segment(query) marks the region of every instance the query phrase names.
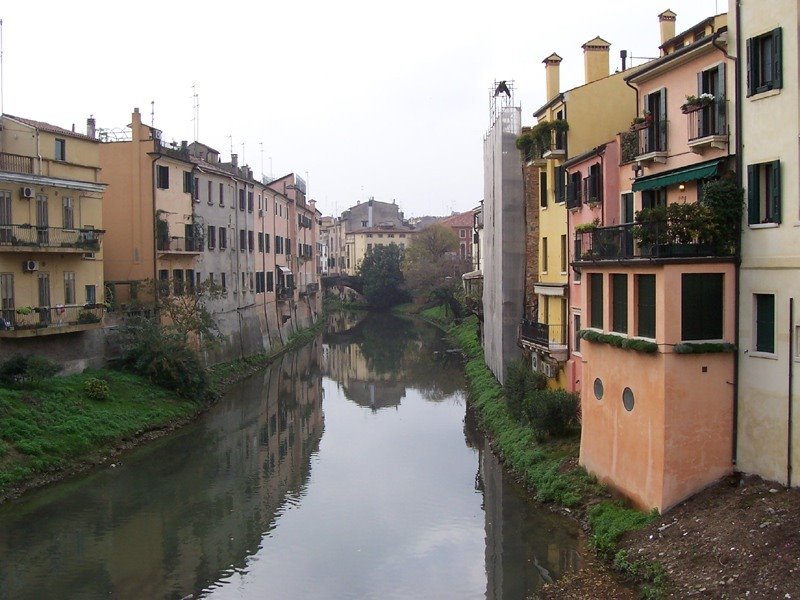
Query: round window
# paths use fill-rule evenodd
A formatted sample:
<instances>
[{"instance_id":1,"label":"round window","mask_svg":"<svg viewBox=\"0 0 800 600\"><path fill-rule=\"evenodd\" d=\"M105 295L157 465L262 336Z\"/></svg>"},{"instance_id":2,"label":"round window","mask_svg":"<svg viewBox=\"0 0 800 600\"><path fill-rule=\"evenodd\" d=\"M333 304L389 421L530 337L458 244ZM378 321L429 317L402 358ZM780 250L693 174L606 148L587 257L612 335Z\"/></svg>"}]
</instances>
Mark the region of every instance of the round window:
<instances>
[{"instance_id":1,"label":"round window","mask_svg":"<svg viewBox=\"0 0 800 600\"><path fill-rule=\"evenodd\" d=\"M625 409L629 412L633 411L634 405L634 395L631 389L626 387L623 392L622 398Z\"/></svg>"},{"instance_id":2,"label":"round window","mask_svg":"<svg viewBox=\"0 0 800 600\"><path fill-rule=\"evenodd\" d=\"M594 384L593 388L594 390L594 394L598 400L602 400L604 390L602 381L598 377L594 380Z\"/></svg>"}]
</instances>

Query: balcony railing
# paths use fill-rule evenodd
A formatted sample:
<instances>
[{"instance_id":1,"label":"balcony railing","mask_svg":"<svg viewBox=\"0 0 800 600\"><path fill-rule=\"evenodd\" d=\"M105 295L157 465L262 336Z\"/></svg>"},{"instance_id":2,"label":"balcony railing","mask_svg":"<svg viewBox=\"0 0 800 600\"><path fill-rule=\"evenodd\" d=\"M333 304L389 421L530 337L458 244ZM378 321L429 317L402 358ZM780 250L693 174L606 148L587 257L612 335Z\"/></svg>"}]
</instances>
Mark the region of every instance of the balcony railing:
<instances>
[{"instance_id":1,"label":"balcony railing","mask_svg":"<svg viewBox=\"0 0 800 600\"><path fill-rule=\"evenodd\" d=\"M17 173L33 174L33 158L31 157L0 152L0 171L5 171Z\"/></svg>"},{"instance_id":2,"label":"balcony railing","mask_svg":"<svg viewBox=\"0 0 800 600\"><path fill-rule=\"evenodd\" d=\"M46 333L57 333L58 329L69 328L69 331L74 331L76 326L98 325L102 323L105 307L101 304L87 304L85 305L71 305L33 308L26 314L14 309L0 310L0 336L12 337L21 333L31 333L37 330L47 330Z\"/></svg>"},{"instance_id":3,"label":"balcony railing","mask_svg":"<svg viewBox=\"0 0 800 600\"><path fill-rule=\"evenodd\" d=\"M4 249L17 249L21 250L38 249L46 249L71 250L85 252L99 251L102 237L104 230L90 229L70 229L22 224L24 225L0 225L0 252Z\"/></svg>"},{"instance_id":4,"label":"balcony railing","mask_svg":"<svg viewBox=\"0 0 800 600\"><path fill-rule=\"evenodd\" d=\"M645 124L637 130L638 138L638 156L649 155L655 153L665 153L667 150L667 120L649 122Z\"/></svg>"},{"instance_id":5,"label":"balcony railing","mask_svg":"<svg viewBox=\"0 0 800 600\"><path fill-rule=\"evenodd\" d=\"M197 253L202 252L202 245L199 240L194 238L174 237L168 238L159 238L157 241L157 250L160 252L174 252Z\"/></svg>"},{"instance_id":6,"label":"balcony railing","mask_svg":"<svg viewBox=\"0 0 800 600\"><path fill-rule=\"evenodd\" d=\"M721 257L732 256L733 252L728 248L719 248L715 240L689 239L680 239L670 232L669 222L658 222L629 224L598 228L591 231L575 233L574 262L588 262L645 258L646 259L695 257Z\"/></svg>"},{"instance_id":7,"label":"balcony railing","mask_svg":"<svg viewBox=\"0 0 800 600\"><path fill-rule=\"evenodd\" d=\"M688 139L691 141L712 136L722 136L726 135L726 102L718 103L714 102L699 109L687 112Z\"/></svg>"},{"instance_id":8,"label":"balcony railing","mask_svg":"<svg viewBox=\"0 0 800 600\"><path fill-rule=\"evenodd\" d=\"M546 348L557 347L562 347L566 345L566 329L564 325L553 325L535 322L524 319L520 322L519 329L519 336L521 341L529 343Z\"/></svg>"}]
</instances>

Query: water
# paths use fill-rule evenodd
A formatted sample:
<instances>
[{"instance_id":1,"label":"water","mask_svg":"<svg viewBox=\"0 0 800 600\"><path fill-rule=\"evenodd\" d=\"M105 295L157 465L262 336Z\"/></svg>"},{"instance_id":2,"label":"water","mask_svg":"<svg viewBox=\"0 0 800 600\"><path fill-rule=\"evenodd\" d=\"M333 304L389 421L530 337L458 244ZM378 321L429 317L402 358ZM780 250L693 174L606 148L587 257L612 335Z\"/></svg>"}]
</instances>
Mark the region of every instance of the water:
<instances>
[{"instance_id":1,"label":"water","mask_svg":"<svg viewBox=\"0 0 800 600\"><path fill-rule=\"evenodd\" d=\"M545 582L581 565L579 535L573 524L529 503L505 475L466 411L462 368L435 328L388 315L339 315L331 319L328 333L259 374L233 387L219 404L191 426L123 456L120 464L30 494L21 500L0 507L0 599L38 598L384 598L524 598Z\"/></svg>"}]
</instances>

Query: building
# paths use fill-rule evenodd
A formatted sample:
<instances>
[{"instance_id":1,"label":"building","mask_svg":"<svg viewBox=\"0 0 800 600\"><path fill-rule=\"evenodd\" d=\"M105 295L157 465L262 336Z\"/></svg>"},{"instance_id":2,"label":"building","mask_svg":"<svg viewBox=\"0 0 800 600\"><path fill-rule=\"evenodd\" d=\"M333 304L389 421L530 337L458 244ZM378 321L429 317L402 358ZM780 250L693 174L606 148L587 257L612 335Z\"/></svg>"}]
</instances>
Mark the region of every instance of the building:
<instances>
[{"instance_id":1,"label":"building","mask_svg":"<svg viewBox=\"0 0 800 600\"><path fill-rule=\"evenodd\" d=\"M567 205L575 217L573 266L579 278L573 287L579 296L576 329L582 330L579 344L582 420L580 463L589 471L627 496L640 508L664 511L731 471L735 325L737 222L727 217L739 202L735 178L728 106L735 100L724 76L734 68L727 54L726 14L710 17L676 36L674 12L661 13L661 56L624 76L638 91L640 115L625 134L564 164L568 176Z\"/></svg>"},{"instance_id":2,"label":"building","mask_svg":"<svg viewBox=\"0 0 800 600\"><path fill-rule=\"evenodd\" d=\"M522 173L520 155L514 148L521 129L521 108L515 105L512 82L497 82L491 99L490 126L484 140L483 268L483 344L486 363L496 378L503 383L507 364L521 356L517 341L517 325L523 314L524 258L524 207Z\"/></svg>"},{"instance_id":3,"label":"building","mask_svg":"<svg viewBox=\"0 0 800 600\"><path fill-rule=\"evenodd\" d=\"M526 162L539 168L537 183L535 174L529 175L531 190L539 190L538 211L538 275L528 277L534 288L526 291L528 313L520 325L520 344L531 357L533 366L566 388L571 377L563 368L569 357L568 322L573 318L568 295L569 268L567 194L569 187L564 162L582 154L610 139L615 133L626 128L636 113L636 93L625 81L626 72L609 73L609 43L598 36L584 44L585 84L564 92L560 92L560 56L554 53L544 60L545 67L547 102L533 113L537 123L521 139ZM537 223L537 218L529 218L528 223Z\"/></svg>"},{"instance_id":4,"label":"building","mask_svg":"<svg viewBox=\"0 0 800 600\"><path fill-rule=\"evenodd\" d=\"M103 283L104 247L104 186L100 171L99 143L94 136L94 120L89 118L87 135L39 121L3 114L0 118L0 318L0 354L32 349L35 342L23 339L58 334L72 334L102 327L105 297ZM72 335L67 342L74 346L82 339Z\"/></svg>"},{"instance_id":5,"label":"building","mask_svg":"<svg viewBox=\"0 0 800 600\"><path fill-rule=\"evenodd\" d=\"M476 260L473 255L474 211L468 211L467 212L456 214L443 218L439 223L450 228L459 240L459 247L458 256L462 259L468 261L470 266L471 271L477 269Z\"/></svg>"},{"instance_id":6,"label":"building","mask_svg":"<svg viewBox=\"0 0 800 600\"><path fill-rule=\"evenodd\" d=\"M730 80L739 81L737 115L740 124L739 169L746 193L747 212L743 225L739 306L738 375L738 406L736 438L736 463L737 469L797 487L800 477L797 471L800 464L800 386L798 382L798 361L800 354L800 321L796 299L800 297L800 247L797 240L799 207L798 105L799 7L794 0L730 1L730 38L737 42L738 74L733 67L728 70Z\"/></svg>"}]
</instances>

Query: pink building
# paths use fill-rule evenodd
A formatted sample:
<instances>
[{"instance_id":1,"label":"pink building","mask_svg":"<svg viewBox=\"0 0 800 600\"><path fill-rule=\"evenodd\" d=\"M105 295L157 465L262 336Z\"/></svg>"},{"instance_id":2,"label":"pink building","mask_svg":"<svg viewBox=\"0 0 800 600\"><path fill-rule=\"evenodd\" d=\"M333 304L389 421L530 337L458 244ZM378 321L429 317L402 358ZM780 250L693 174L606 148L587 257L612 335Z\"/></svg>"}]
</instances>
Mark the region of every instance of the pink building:
<instances>
[{"instance_id":1,"label":"pink building","mask_svg":"<svg viewBox=\"0 0 800 600\"><path fill-rule=\"evenodd\" d=\"M732 455L736 269L737 221L727 227L714 199L715 181L731 179L729 99L724 76L731 67L725 53L726 15L710 18L675 36L673 12L662 13L662 56L626 77L637 88L641 117L613 142L571 161L568 171L584 195L574 192L570 223L573 238L572 327L582 329L580 342L572 356L573 385L581 391L582 418L581 465L626 495L639 507L664 511L732 470ZM598 198L603 200L593 205L574 200ZM727 196L735 204L735 193Z\"/></svg>"},{"instance_id":2,"label":"pink building","mask_svg":"<svg viewBox=\"0 0 800 600\"><path fill-rule=\"evenodd\" d=\"M474 211L469 211L462 213L452 215L441 220L440 223L452 229L459 240L459 256L463 259L468 260L474 269L478 268L473 256L473 239L474 215Z\"/></svg>"}]
</instances>

